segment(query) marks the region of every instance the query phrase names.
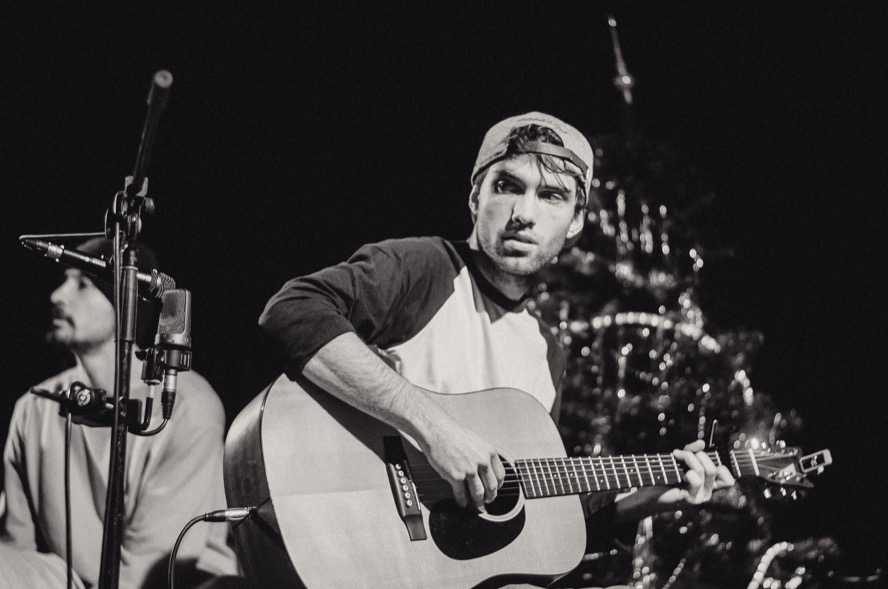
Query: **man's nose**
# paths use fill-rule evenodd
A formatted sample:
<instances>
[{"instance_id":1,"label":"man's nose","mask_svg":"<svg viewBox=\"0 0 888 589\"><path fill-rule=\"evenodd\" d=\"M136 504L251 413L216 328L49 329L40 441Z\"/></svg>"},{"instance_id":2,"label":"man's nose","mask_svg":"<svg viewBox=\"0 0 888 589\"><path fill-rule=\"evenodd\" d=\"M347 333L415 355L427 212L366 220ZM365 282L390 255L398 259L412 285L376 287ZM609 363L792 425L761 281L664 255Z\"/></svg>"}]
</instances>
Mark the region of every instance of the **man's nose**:
<instances>
[{"instance_id":1,"label":"man's nose","mask_svg":"<svg viewBox=\"0 0 888 589\"><path fill-rule=\"evenodd\" d=\"M513 222L524 224L534 224L536 213L536 196L533 191L529 190L515 198L513 205L512 218Z\"/></svg>"},{"instance_id":2,"label":"man's nose","mask_svg":"<svg viewBox=\"0 0 888 589\"><path fill-rule=\"evenodd\" d=\"M70 280L66 280L61 283L50 295L50 299L51 303L57 306L61 304L67 300L70 288Z\"/></svg>"}]
</instances>

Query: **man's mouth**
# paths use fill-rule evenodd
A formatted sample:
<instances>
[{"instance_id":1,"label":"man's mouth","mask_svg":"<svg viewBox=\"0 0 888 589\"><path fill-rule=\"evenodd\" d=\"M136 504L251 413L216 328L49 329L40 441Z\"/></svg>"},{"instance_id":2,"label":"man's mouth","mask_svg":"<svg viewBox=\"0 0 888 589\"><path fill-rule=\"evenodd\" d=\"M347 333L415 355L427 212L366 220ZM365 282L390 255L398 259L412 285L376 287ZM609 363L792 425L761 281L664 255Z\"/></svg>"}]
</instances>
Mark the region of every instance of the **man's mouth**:
<instances>
[{"instance_id":1,"label":"man's mouth","mask_svg":"<svg viewBox=\"0 0 888 589\"><path fill-rule=\"evenodd\" d=\"M532 238L526 235L514 233L510 233L503 236L503 241L513 241L530 245L535 245L536 241Z\"/></svg>"},{"instance_id":2,"label":"man's mouth","mask_svg":"<svg viewBox=\"0 0 888 589\"><path fill-rule=\"evenodd\" d=\"M70 323L70 318L66 314L61 311L57 309L53 309L51 315L54 323L58 323L62 322L66 323Z\"/></svg>"}]
</instances>

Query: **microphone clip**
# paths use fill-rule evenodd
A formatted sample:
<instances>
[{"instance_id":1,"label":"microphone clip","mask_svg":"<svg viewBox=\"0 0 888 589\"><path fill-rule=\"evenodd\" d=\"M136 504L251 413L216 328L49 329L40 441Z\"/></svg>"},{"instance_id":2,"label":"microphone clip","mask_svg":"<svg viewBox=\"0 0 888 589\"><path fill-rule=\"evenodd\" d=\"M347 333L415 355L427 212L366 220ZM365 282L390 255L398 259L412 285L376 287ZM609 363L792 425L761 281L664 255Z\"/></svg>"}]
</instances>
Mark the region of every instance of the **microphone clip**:
<instances>
[{"instance_id":1,"label":"microphone clip","mask_svg":"<svg viewBox=\"0 0 888 589\"><path fill-rule=\"evenodd\" d=\"M167 348L155 346L143 350L137 351L136 355L143 363L141 379L148 385L160 385L164 378L164 374L167 369L174 369L178 371L187 371L191 369L192 352L188 349L180 348Z\"/></svg>"},{"instance_id":2,"label":"microphone clip","mask_svg":"<svg viewBox=\"0 0 888 589\"><path fill-rule=\"evenodd\" d=\"M59 415L63 417L71 415L74 423L95 427L105 427L113 425L114 407L108 400L106 393L103 389L87 387L84 383L76 381L66 389L58 393L32 388L31 393L54 401L60 404Z\"/></svg>"}]
</instances>

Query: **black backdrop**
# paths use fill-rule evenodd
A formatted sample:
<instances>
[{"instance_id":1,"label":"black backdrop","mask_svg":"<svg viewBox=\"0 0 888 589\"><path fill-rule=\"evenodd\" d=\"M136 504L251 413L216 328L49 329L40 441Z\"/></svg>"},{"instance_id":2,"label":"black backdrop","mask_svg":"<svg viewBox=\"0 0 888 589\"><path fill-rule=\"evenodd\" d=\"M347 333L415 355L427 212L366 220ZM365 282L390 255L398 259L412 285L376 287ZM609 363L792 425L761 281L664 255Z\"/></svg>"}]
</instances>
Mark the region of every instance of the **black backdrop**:
<instances>
[{"instance_id":1,"label":"black backdrop","mask_svg":"<svg viewBox=\"0 0 888 589\"><path fill-rule=\"evenodd\" d=\"M143 237L160 255L163 269L194 294L194 366L217 388L230 418L280 370L276 356L255 327L264 302L287 278L339 261L365 241L428 233L463 239L471 229L466 207L469 172L484 129L501 117L532 109L549 110L594 136L618 129L621 113L606 15L616 15L628 67L637 79L635 113L650 135L667 141L694 163L707 188L718 195L700 221L736 254L703 272L707 296L767 338L752 375L753 385L804 416L806 449L831 448L836 464L816 480L817 489L795 512L797 532L834 536L862 571L885 565L883 430L881 397L886 393L886 314L883 306L885 125L886 11L877 0L848 5L825 2L675 2L441 3L416 9L411 2L310 8L284 1L224 8L211 3L135 2L125 6L46 6L32 2L7 2L2 10L2 254L4 277L0 302L3 330L0 432L18 394L59 367L61 360L42 344L52 264L18 245L19 234L101 230L104 212L134 165L151 74L164 67L175 76L170 100L162 121L148 178L158 212L145 219Z\"/></svg>"}]
</instances>

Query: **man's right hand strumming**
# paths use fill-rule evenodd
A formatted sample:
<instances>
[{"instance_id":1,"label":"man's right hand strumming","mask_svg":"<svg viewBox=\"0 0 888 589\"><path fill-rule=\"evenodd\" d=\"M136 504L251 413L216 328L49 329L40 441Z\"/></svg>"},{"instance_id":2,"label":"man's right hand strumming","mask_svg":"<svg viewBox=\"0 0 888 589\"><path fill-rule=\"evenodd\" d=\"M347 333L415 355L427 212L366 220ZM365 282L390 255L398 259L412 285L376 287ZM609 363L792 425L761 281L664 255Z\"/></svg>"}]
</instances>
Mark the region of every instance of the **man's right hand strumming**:
<instances>
[{"instance_id":1,"label":"man's right hand strumming","mask_svg":"<svg viewBox=\"0 0 888 589\"><path fill-rule=\"evenodd\" d=\"M431 465L451 486L456 501L462 507L473 505L480 511L484 511L484 504L494 499L505 475L505 471L496 449L493 445L457 422L448 414L422 389L413 385L389 367L377 356L353 333L344 333L327 343L306 364L302 374L324 390L376 418L396 428L414 438Z\"/></svg>"},{"instance_id":2,"label":"man's right hand strumming","mask_svg":"<svg viewBox=\"0 0 888 589\"><path fill-rule=\"evenodd\" d=\"M462 508L472 504L481 512L485 511L484 505L494 500L505 476L505 471L497 450L494 446L473 432L461 426L448 415L438 416L439 422L431 422L417 441L432 467L450 484L456 501Z\"/></svg>"}]
</instances>

